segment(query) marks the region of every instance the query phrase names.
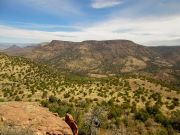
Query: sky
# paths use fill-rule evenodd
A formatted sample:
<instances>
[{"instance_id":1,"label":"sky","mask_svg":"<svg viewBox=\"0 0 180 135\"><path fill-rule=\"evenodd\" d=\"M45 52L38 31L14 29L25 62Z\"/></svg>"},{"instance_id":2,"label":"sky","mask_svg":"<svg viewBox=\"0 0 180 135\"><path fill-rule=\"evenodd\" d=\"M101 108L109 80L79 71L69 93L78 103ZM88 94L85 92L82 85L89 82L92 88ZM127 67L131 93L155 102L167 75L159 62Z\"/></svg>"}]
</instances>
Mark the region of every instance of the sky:
<instances>
[{"instance_id":1,"label":"sky","mask_svg":"<svg viewBox=\"0 0 180 135\"><path fill-rule=\"evenodd\" d=\"M180 45L180 0L0 0L0 43L32 43L49 42L52 40L58 40L75 41L77 42L87 40L103 40L124 39L131 40L137 43L148 45Z\"/></svg>"}]
</instances>

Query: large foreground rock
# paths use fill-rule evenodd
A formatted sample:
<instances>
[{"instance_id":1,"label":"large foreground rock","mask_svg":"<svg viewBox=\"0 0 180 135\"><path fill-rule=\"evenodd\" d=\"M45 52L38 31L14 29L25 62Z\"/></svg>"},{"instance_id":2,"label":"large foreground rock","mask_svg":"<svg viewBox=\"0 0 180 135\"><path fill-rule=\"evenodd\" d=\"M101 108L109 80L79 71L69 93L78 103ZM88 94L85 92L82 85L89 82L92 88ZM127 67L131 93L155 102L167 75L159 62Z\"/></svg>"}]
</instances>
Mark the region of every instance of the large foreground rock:
<instances>
[{"instance_id":1,"label":"large foreground rock","mask_svg":"<svg viewBox=\"0 0 180 135\"><path fill-rule=\"evenodd\" d=\"M28 128L38 135L73 135L72 131L68 124L63 120L60 117L56 116L50 112L46 108L40 107L38 103L24 102L2 102L4 103L0 103L0 124L5 123L10 123L16 126L16 127L27 128Z\"/></svg>"}]
</instances>

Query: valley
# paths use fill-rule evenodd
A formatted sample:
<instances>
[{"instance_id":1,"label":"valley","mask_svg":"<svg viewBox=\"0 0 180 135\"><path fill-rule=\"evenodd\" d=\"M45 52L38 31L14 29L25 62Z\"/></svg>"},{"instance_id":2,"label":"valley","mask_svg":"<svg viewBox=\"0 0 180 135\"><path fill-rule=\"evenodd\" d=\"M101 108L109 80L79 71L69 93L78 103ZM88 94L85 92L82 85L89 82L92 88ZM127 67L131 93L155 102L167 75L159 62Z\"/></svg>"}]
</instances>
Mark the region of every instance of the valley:
<instances>
[{"instance_id":1,"label":"valley","mask_svg":"<svg viewBox=\"0 0 180 135\"><path fill-rule=\"evenodd\" d=\"M88 132L100 132L102 128L109 131L106 132L112 132L109 134L117 134L123 129L126 134L151 134L149 133L158 134L162 132L167 135L170 129L174 133L178 132L178 127L174 126L174 117L179 118L180 110L179 100L180 92L178 88L168 87L165 82L160 81L138 74L124 74L116 76L104 76L97 77L97 74L93 77L65 72L61 71L53 66L49 66L49 64L40 64L32 60L18 56L11 56L1 53L0 56L0 102L10 101L39 102L45 107L48 107L50 111L57 112L59 116L63 117L67 112L73 114L78 126L80 134L88 134ZM97 127L92 125L87 121L91 120L91 117L95 117L102 123ZM158 128L152 126L157 123ZM141 126L141 130L138 130L139 126ZM88 126L93 129L88 130ZM146 125L147 121L150 124ZM171 128L166 126L171 125ZM119 125L122 128L118 129ZM94 113L100 111L100 113Z\"/></svg>"},{"instance_id":2,"label":"valley","mask_svg":"<svg viewBox=\"0 0 180 135\"><path fill-rule=\"evenodd\" d=\"M180 0L0 0L0 135L180 135L180 24Z\"/></svg>"},{"instance_id":3,"label":"valley","mask_svg":"<svg viewBox=\"0 0 180 135\"><path fill-rule=\"evenodd\" d=\"M14 46L1 51L10 55L15 56L22 56L31 60L52 66L57 69L61 72L68 73L70 72L75 74L84 75L97 75L114 76L127 74L134 75L139 75L156 79L156 80L165 81L169 85L179 87L180 85L179 79L180 77L179 63L180 63L180 46L172 47L149 47L137 44L131 41L127 40L117 40L95 41L89 41L77 42L61 41L53 40L52 42L48 43L39 44L35 46L29 46L22 48Z\"/></svg>"}]
</instances>

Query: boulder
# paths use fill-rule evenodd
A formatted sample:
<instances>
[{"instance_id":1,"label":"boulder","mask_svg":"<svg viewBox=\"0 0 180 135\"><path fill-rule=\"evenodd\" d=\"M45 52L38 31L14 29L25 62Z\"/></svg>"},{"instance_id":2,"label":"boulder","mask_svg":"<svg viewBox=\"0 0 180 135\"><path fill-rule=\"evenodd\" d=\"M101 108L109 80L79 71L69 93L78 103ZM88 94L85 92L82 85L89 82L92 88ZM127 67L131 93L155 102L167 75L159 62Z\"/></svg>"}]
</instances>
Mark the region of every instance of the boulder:
<instances>
[{"instance_id":1,"label":"boulder","mask_svg":"<svg viewBox=\"0 0 180 135\"><path fill-rule=\"evenodd\" d=\"M69 125L61 118L57 116L52 113L46 108L41 107L38 103L32 102L3 102L1 103L0 104L0 123L10 123L17 127L29 129L36 135L73 135L73 133Z\"/></svg>"}]
</instances>

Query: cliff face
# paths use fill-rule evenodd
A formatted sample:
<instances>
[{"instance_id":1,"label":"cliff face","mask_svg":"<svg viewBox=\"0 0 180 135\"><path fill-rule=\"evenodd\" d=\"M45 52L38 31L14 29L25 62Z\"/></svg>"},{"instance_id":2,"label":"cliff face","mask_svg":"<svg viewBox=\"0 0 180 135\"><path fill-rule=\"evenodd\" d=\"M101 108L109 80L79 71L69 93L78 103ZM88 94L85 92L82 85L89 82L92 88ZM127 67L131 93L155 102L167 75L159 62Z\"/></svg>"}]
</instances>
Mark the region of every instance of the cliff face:
<instances>
[{"instance_id":1,"label":"cliff face","mask_svg":"<svg viewBox=\"0 0 180 135\"><path fill-rule=\"evenodd\" d=\"M3 124L8 124L8 126L14 126L16 127L29 129L36 135L47 135L45 134L52 135L73 135L72 131L68 124L61 118L57 116L56 116L47 110L47 109L40 107L38 103L22 102L3 102L5 103L0 103L0 123L1 127Z\"/></svg>"}]
</instances>

